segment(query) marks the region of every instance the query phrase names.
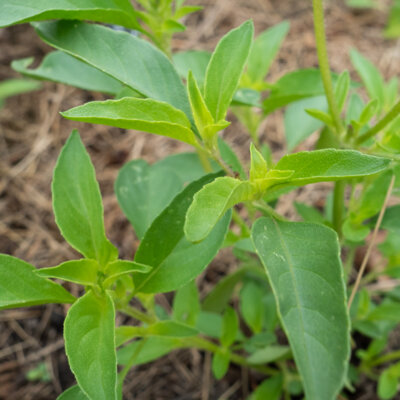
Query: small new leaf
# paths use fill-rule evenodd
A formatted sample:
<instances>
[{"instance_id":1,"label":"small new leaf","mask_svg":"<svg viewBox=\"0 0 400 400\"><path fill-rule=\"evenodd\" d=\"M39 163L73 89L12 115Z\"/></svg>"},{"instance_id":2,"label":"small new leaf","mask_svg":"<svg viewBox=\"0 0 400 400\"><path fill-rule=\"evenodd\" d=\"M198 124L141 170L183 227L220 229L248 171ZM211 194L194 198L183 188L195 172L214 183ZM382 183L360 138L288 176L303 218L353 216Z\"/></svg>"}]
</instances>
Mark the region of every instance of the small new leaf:
<instances>
[{"instance_id":1,"label":"small new leaf","mask_svg":"<svg viewBox=\"0 0 400 400\"><path fill-rule=\"evenodd\" d=\"M256 148L253 143L251 143L250 148L251 159L250 174L250 181L253 182L258 179L263 179L266 177L268 170L267 162L265 160L263 156Z\"/></svg>"},{"instance_id":2,"label":"small new leaf","mask_svg":"<svg viewBox=\"0 0 400 400\"><path fill-rule=\"evenodd\" d=\"M222 345L227 348L231 346L235 341L239 328L239 321L236 313L234 309L228 306L224 313L222 323L222 334L220 340Z\"/></svg>"}]
</instances>

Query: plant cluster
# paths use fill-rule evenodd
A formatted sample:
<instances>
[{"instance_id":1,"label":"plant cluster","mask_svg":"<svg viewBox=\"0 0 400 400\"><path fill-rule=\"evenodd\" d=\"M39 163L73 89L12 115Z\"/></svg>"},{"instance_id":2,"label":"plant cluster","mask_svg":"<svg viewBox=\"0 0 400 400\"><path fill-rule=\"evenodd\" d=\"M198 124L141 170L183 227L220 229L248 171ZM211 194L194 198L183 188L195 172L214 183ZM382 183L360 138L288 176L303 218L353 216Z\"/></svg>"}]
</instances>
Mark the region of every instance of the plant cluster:
<instances>
[{"instance_id":1,"label":"plant cluster","mask_svg":"<svg viewBox=\"0 0 400 400\"><path fill-rule=\"evenodd\" d=\"M32 59L13 61L12 67L27 77L54 81L107 94L113 99L89 102L61 113L67 119L163 135L190 144L195 151L167 157L151 166L143 160L132 160L122 168L115 183L115 196L141 242L132 261L119 259L117 248L106 238L101 197L93 166L77 131L72 132L58 159L52 182L53 207L57 225L66 241L84 257L41 269L9 255L0 255L0 309L51 303L71 303L64 325L65 350L77 383L57 399L121 399L124 379L132 366L147 363L177 348L197 348L213 353L212 370L218 380L225 375L231 363L246 366L266 375L249 399L289 399L303 394L309 400L331 400L348 396L362 375L377 381L380 399L391 399L396 395L400 377L400 353L387 349L388 336L400 321L400 292L397 286L386 292L368 285L381 276L400 278L400 205L388 206L389 196L400 194L400 109L398 79L385 82L378 70L363 56L354 50L350 56L362 83L352 81L348 72L331 73L326 48L322 0L313 0L315 31L320 69L302 69L287 74L274 83L266 80L271 65L290 27L285 21L255 37L251 20L224 35L213 52L191 51L172 54L170 48L171 34L184 28L179 19L199 8L186 6L182 0L140 0L134 9L128 0L82 0L78 1L6 0L0 3L0 26L31 22L41 39L57 50L47 55L37 69L29 69ZM260 141L260 126L270 113L284 107L287 144L290 151L315 131L320 132L315 150L291 153L274 162L269 147ZM298 202L294 206L305 222L291 222L274 209L280 196L308 183L335 182L323 211ZM240 263L236 271L220 280L201 301L195 280L223 247L230 247ZM249 168L244 167L230 146L219 135L230 123L226 116L231 109L251 135ZM363 275L379 228L388 231L380 249L386 260ZM171 314L156 302L155 294L176 291ZM77 298L49 278L81 284L83 296ZM355 251L367 243L368 249L359 271L355 271ZM124 313L135 321L131 325L115 326L115 313ZM362 335L370 339L368 348L358 348L351 335ZM118 25L132 31L124 32L103 24ZM359 92L364 87L369 97L366 104ZM277 331L285 332L288 344L278 338ZM157 46L137 36L139 31ZM235 207L241 202L245 207L242 213Z\"/></svg>"}]
</instances>

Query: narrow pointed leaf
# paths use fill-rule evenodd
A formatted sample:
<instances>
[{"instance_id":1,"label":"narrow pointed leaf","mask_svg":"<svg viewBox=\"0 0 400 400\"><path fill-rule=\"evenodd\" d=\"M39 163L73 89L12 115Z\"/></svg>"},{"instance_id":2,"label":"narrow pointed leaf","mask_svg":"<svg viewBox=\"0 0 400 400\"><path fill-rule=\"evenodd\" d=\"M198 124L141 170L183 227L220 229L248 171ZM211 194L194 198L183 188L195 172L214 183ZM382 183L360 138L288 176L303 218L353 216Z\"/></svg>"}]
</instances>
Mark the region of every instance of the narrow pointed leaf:
<instances>
[{"instance_id":1,"label":"narrow pointed leaf","mask_svg":"<svg viewBox=\"0 0 400 400\"><path fill-rule=\"evenodd\" d=\"M213 117L216 122L223 120L236 90L251 48L254 28L251 21L247 21L239 27L231 31L221 39L214 52L207 68L205 86L205 101Z\"/></svg>"},{"instance_id":2,"label":"narrow pointed leaf","mask_svg":"<svg viewBox=\"0 0 400 400\"><path fill-rule=\"evenodd\" d=\"M190 127L190 122L183 112L164 102L157 101L150 99L143 99L127 97L119 100L111 100L91 102L71 109L61 114L66 118L77 121L106 125L126 129L133 129L169 137L192 145L196 144L195 136Z\"/></svg>"},{"instance_id":3,"label":"narrow pointed leaf","mask_svg":"<svg viewBox=\"0 0 400 400\"><path fill-rule=\"evenodd\" d=\"M125 26L129 28L141 29L135 17L134 11L128 0L60 0L53 0L50 2L46 0L9 0L0 2L0 28L14 24L35 21L39 21L55 19L90 20L98 22L102 22L116 24Z\"/></svg>"},{"instance_id":4,"label":"narrow pointed leaf","mask_svg":"<svg viewBox=\"0 0 400 400\"><path fill-rule=\"evenodd\" d=\"M113 302L108 294L96 295L93 291L89 291L72 306L67 315L64 326L65 347L71 369L81 389L90 399L103 400L116 400L117 366L115 347L115 314Z\"/></svg>"},{"instance_id":5,"label":"narrow pointed leaf","mask_svg":"<svg viewBox=\"0 0 400 400\"><path fill-rule=\"evenodd\" d=\"M285 21L261 33L255 40L249 56L248 63L247 74L253 82L263 81L268 72L271 65L276 56L285 37L289 30L290 24L286 21Z\"/></svg>"},{"instance_id":6,"label":"narrow pointed leaf","mask_svg":"<svg viewBox=\"0 0 400 400\"><path fill-rule=\"evenodd\" d=\"M8 79L0 82L0 106L3 99L16 95L28 92L39 89L41 85L37 82L31 80L23 79Z\"/></svg>"},{"instance_id":7,"label":"narrow pointed leaf","mask_svg":"<svg viewBox=\"0 0 400 400\"><path fill-rule=\"evenodd\" d=\"M103 209L99 187L96 180L94 168L77 131L73 131L63 148L57 162L54 172L52 185L53 201L53 207L56 218L56 222L64 238L77 250L87 258L96 260L104 267L108 261L118 258L118 251L108 240L105 235L103 216Z\"/></svg>"},{"instance_id":8,"label":"narrow pointed leaf","mask_svg":"<svg viewBox=\"0 0 400 400\"><path fill-rule=\"evenodd\" d=\"M75 57L111 76L146 97L165 102L185 112L189 119L192 119L189 104L184 86L172 64L164 54L148 42L133 36L125 32L117 32L105 27L81 22L60 21L41 23L36 25L37 32L46 43Z\"/></svg>"},{"instance_id":9,"label":"narrow pointed leaf","mask_svg":"<svg viewBox=\"0 0 400 400\"><path fill-rule=\"evenodd\" d=\"M108 75L69 55L60 51L55 51L50 53L45 57L40 65L35 69L28 69L29 65L33 63L33 58L27 58L13 61L11 65L13 69L26 76L37 79L44 80L48 80L65 84L86 90L97 91L110 94L115 95L121 91L122 87L121 83Z\"/></svg>"},{"instance_id":10,"label":"narrow pointed leaf","mask_svg":"<svg viewBox=\"0 0 400 400\"><path fill-rule=\"evenodd\" d=\"M148 274L140 274L134 279L137 292L154 293L172 291L191 281L200 274L217 253L224 240L230 221L230 213L226 214L202 243L194 244L186 240L183 229L187 210L192 201L195 194L206 184L215 179L218 174L210 174L188 185L154 221L146 233L135 255L135 261L152 266L152 271Z\"/></svg>"},{"instance_id":11,"label":"narrow pointed leaf","mask_svg":"<svg viewBox=\"0 0 400 400\"><path fill-rule=\"evenodd\" d=\"M108 276L104 281L103 285L106 286L112 283L116 279L122 276L127 274L148 273L153 269L150 266L126 260L117 260L110 263L106 266L105 272Z\"/></svg>"},{"instance_id":12,"label":"narrow pointed leaf","mask_svg":"<svg viewBox=\"0 0 400 400\"><path fill-rule=\"evenodd\" d=\"M44 268L37 270L36 274L41 277L52 278L60 279L76 283L83 285L93 285L97 283L97 273L100 267L96 260L86 259L79 260L74 260L65 262L55 267Z\"/></svg>"},{"instance_id":13,"label":"narrow pointed leaf","mask_svg":"<svg viewBox=\"0 0 400 400\"><path fill-rule=\"evenodd\" d=\"M0 309L4 309L37 305L51 303L73 303L76 299L61 286L48 280L38 276L35 273L36 269L31 265L17 258L4 254L0 254Z\"/></svg>"},{"instance_id":14,"label":"narrow pointed leaf","mask_svg":"<svg viewBox=\"0 0 400 400\"><path fill-rule=\"evenodd\" d=\"M250 183L229 177L220 177L205 186L194 196L193 202L190 206L187 213L185 225L185 234L188 240L192 242L198 242L204 239L227 211L236 204L250 199L254 192L254 188Z\"/></svg>"},{"instance_id":15,"label":"narrow pointed leaf","mask_svg":"<svg viewBox=\"0 0 400 400\"><path fill-rule=\"evenodd\" d=\"M284 156L274 167L277 170L291 170L295 172L288 178L288 183L296 185L303 185L316 182L325 181L334 181L344 179L366 176L378 173L386 169L390 163L390 160L384 158L366 155L356 151L350 150L346 150L324 149L326 150L320 150L308 152L301 152Z\"/></svg>"},{"instance_id":16,"label":"narrow pointed leaf","mask_svg":"<svg viewBox=\"0 0 400 400\"><path fill-rule=\"evenodd\" d=\"M342 265L340 259L340 246L335 232L325 226L308 223L298 223L277 221L270 218L260 218L253 227L252 238L258 254L265 268L278 305L279 315L287 336L304 385L306 397L310 400L334 400L344 382L349 354L349 322L347 313L345 288Z\"/></svg>"}]
</instances>

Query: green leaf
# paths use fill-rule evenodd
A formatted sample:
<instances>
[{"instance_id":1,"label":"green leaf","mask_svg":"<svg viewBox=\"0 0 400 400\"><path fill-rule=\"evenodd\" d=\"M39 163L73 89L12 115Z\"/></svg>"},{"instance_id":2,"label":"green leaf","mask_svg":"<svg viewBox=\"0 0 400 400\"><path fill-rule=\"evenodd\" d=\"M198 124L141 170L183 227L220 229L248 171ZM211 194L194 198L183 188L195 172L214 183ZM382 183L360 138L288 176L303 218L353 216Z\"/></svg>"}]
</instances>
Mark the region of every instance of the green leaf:
<instances>
[{"instance_id":1,"label":"green leaf","mask_svg":"<svg viewBox=\"0 0 400 400\"><path fill-rule=\"evenodd\" d=\"M254 181L258 179L264 179L268 171L268 168L267 163L264 158L262 154L257 150L253 143L251 143L250 148L251 159L250 172L250 181Z\"/></svg>"},{"instance_id":2,"label":"green leaf","mask_svg":"<svg viewBox=\"0 0 400 400\"><path fill-rule=\"evenodd\" d=\"M186 285L177 290L175 294L173 305L173 317L175 320L183 322L191 326L195 326L198 315L201 309L199 299L199 294L195 280Z\"/></svg>"},{"instance_id":3,"label":"green leaf","mask_svg":"<svg viewBox=\"0 0 400 400\"><path fill-rule=\"evenodd\" d=\"M204 169L197 155L193 153L183 153L167 157L160 161L150 166L143 160L135 160L125 164L119 173L115 185L115 191L120 206L127 217L133 226L138 237L141 239L148 228L156 217L172 200L183 188L185 184L198 179L205 174Z\"/></svg>"},{"instance_id":4,"label":"green leaf","mask_svg":"<svg viewBox=\"0 0 400 400\"><path fill-rule=\"evenodd\" d=\"M399 24L400 16L400 1L396 0L395 1L390 10L388 21L384 31L384 34L385 38L390 38L388 39L396 38L400 36L400 22Z\"/></svg>"},{"instance_id":5,"label":"green leaf","mask_svg":"<svg viewBox=\"0 0 400 400\"><path fill-rule=\"evenodd\" d=\"M127 365L133 357L134 361L132 365L139 365L147 363L167 354L172 350L185 347L179 338L163 337L151 337L133 342L117 351L118 364L123 365Z\"/></svg>"},{"instance_id":6,"label":"green leaf","mask_svg":"<svg viewBox=\"0 0 400 400\"><path fill-rule=\"evenodd\" d=\"M316 109L306 109L305 111L311 116L316 119L322 122L326 125L331 127L335 125L334 124L331 116L329 113Z\"/></svg>"},{"instance_id":7,"label":"green leaf","mask_svg":"<svg viewBox=\"0 0 400 400\"><path fill-rule=\"evenodd\" d=\"M248 357L247 356L247 361L252 364L259 365L267 364L273 362L289 355L290 355L290 347L286 346L281 346L278 345L274 346L268 346L262 349L257 350Z\"/></svg>"},{"instance_id":8,"label":"green leaf","mask_svg":"<svg viewBox=\"0 0 400 400\"><path fill-rule=\"evenodd\" d=\"M251 281L245 283L240 292L240 308L242 316L244 320L254 333L259 333L262 329L264 313L263 302L263 292L259 286Z\"/></svg>"},{"instance_id":9,"label":"green leaf","mask_svg":"<svg viewBox=\"0 0 400 400\"><path fill-rule=\"evenodd\" d=\"M220 40L211 58L207 68L205 84L205 101L215 121L218 122L224 119L227 111L237 87L249 54L250 48L252 43L254 27L251 21L247 21L239 27L231 31Z\"/></svg>"},{"instance_id":10,"label":"green leaf","mask_svg":"<svg viewBox=\"0 0 400 400\"><path fill-rule=\"evenodd\" d=\"M102 400L116 400L117 368L115 345L115 314L113 301L108 294L97 295L93 291L89 291L72 305L65 320L64 327L65 346L70 366L82 391L91 399Z\"/></svg>"},{"instance_id":11,"label":"green leaf","mask_svg":"<svg viewBox=\"0 0 400 400\"><path fill-rule=\"evenodd\" d=\"M71 109L60 114L66 118L72 120L105 125L126 129L133 129L160 135L165 136L188 143L192 145L196 145L196 139L194 134L191 130L190 122L183 112L164 102L157 101L150 99L144 99L128 97L117 100L111 100L91 102Z\"/></svg>"},{"instance_id":12,"label":"green leaf","mask_svg":"<svg viewBox=\"0 0 400 400\"><path fill-rule=\"evenodd\" d=\"M348 94L350 86L350 75L348 71L347 70L342 73L339 76L335 86L335 95L339 111L341 112L343 110Z\"/></svg>"},{"instance_id":13,"label":"green leaf","mask_svg":"<svg viewBox=\"0 0 400 400\"><path fill-rule=\"evenodd\" d=\"M399 376L396 376L396 374L393 374L390 367L383 371L383 373L379 376L378 385L378 395L380 399L385 400L389 400L394 398L398 392L399 380Z\"/></svg>"},{"instance_id":14,"label":"green leaf","mask_svg":"<svg viewBox=\"0 0 400 400\"><path fill-rule=\"evenodd\" d=\"M135 17L134 11L128 0L81 0L77 1L59 0L53 0L49 2L45 0L9 0L0 4L0 27L34 21L40 21L54 19L90 20L94 21L121 25L130 28L137 29L141 29Z\"/></svg>"},{"instance_id":15,"label":"green leaf","mask_svg":"<svg viewBox=\"0 0 400 400\"><path fill-rule=\"evenodd\" d=\"M62 83L82 89L86 90L97 91L114 95L121 91L121 83L108 75L65 53L59 51L55 51L47 54L38 68L34 69L28 69L29 65L33 63L33 58L27 58L13 61L11 67L18 72L24 75L35 79L48 80Z\"/></svg>"},{"instance_id":16,"label":"green leaf","mask_svg":"<svg viewBox=\"0 0 400 400\"><path fill-rule=\"evenodd\" d=\"M319 96L324 94L324 89L320 71L316 69L302 69L286 74L276 82L268 97L264 100L263 104L265 113L269 114L276 109L284 106L290 103L309 97Z\"/></svg>"},{"instance_id":17,"label":"green leaf","mask_svg":"<svg viewBox=\"0 0 400 400\"><path fill-rule=\"evenodd\" d=\"M4 254L0 254L0 309L4 309L31 306L50 303L73 303L76 299L61 286L46 279L37 276L35 267L17 258Z\"/></svg>"},{"instance_id":18,"label":"green leaf","mask_svg":"<svg viewBox=\"0 0 400 400\"><path fill-rule=\"evenodd\" d=\"M211 57L211 53L206 51L189 50L189 51L175 53L173 56L173 61L176 68L178 72L182 79L186 79L190 70L193 74L200 87L203 87L205 79L206 71Z\"/></svg>"},{"instance_id":19,"label":"green leaf","mask_svg":"<svg viewBox=\"0 0 400 400\"><path fill-rule=\"evenodd\" d=\"M126 260L116 260L116 261L109 263L105 269L105 273L109 276L104 280L103 285L107 287L109 285L113 283L114 281L122 276L127 274L136 276L135 274L149 273L152 269L150 266Z\"/></svg>"},{"instance_id":20,"label":"green leaf","mask_svg":"<svg viewBox=\"0 0 400 400\"><path fill-rule=\"evenodd\" d=\"M229 177L220 177L211 182L206 185L194 196L193 201L188 210L184 229L186 237L190 242L199 242L206 238L217 223L225 214L228 210L236 204L247 200L252 196L254 189L250 183Z\"/></svg>"},{"instance_id":21,"label":"green leaf","mask_svg":"<svg viewBox=\"0 0 400 400\"><path fill-rule=\"evenodd\" d=\"M192 119L189 104L184 86L172 64L164 54L148 42L125 32L118 32L102 26L78 22L62 21L58 22L49 22L37 24L36 29L39 35L46 43L75 57L111 76L146 97L165 102L185 112L188 118Z\"/></svg>"},{"instance_id":22,"label":"green leaf","mask_svg":"<svg viewBox=\"0 0 400 400\"><path fill-rule=\"evenodd\" d=\"M226 347L230 347L235 341L239 330L239 322L238 317L234 309L228 306L224 313L222 323L222 331L220 339L222 346Z\"/></svg>"},{"instance_id":23,"label":"green leaf","mask_svg":"<svg viewBox=\"0 0 400 400\"><path fill-rule=\"evenodd\" d=\"M221 352L216 352L218 353L214 353L212 361L212 370L214 377L218 380L222 379L224 377L228 370L230 362L230 358L229 358L228 354Z\"/></svg>"},{"instance_id":24,"label":"green leaf","mask_svg":"<svg viewBox=\"0 0 400 400\"><path fill-rule=\"evenodd\" d=\"M324 125L321 121L317 120L306 113L306 109L318 109L326 112L328 109L327 101L325 96L316 96L296 101L289 105L286 110L284 115L285 133L286 140L289 152L295 148L295 147Z\"/></svg>"},{"instance_id":25,"label":"green leaf","mask_svg":"<svg viewBox=\"0 0 400 400\"><path fill-rule=\"evenodd\" d=\"M178 8L173 18L180 19L187 15L203 9L203 7L201 6L185 6Z\"/></svg>"},{"instance_id":26,"label":"green leaf","mask_svg":"<svg viewBox=\"0 0 400 400\"><path fill-rule=\"evenodd\" d=\"M279 375L269 378L261 383L251 395L249 400L280 400L283 387L283 377L280 373Z\"/></svg>"},{"instance_id":27,"label":"green leaf","mask_svg":"<svg viewBox=\"0 0 400 400\"><path fill-rule=\"evenodd\" d=\"M287 179L289 183L295 185L303 185L316 182L327 181L334 181L344 179L353 178L375 174L386 169L390 163L390 160L384 158L366 155L357 151L347 150L326 149L307 152L301 152L284 156L275 166L275 170L291 170L295 172Z\"/></svg>"},{"instance_id":28,"label":"green leaf","mask_svg":"<svg viewBox=\"0 0 400 400\"><path fill-rule=\"evenodd\" d=\"M55 267L45 268L36 271L36 274L42 277L60 279L76 283L83 285L89 285L91 286L97 283L98 278L97 273L100 267L96 260L86 259L82 259L80 260L74 260L65 262Z\"/></svg>"},{"instance_id":29,"label":"green leaf","mask_svg":"<svg viewBox=\"0 0 400 400\"><path fill-rule=\"evenodd\" d=\"M327 223L323 215L315 208L302 203L295 202L294 205L297 212L303 219L306 222L310 222L323 224Z\"/></svg>"},{"instance_id":30,"label":"green leaf","mask_svg":"<svg viewBox=\"0 0 400 400\"><path fill-rule=\"evenodd\" d=\"M256 83L264 80L269 70L272 63L276 56L283 41L289 30L290 26L289 22L285 21L263 32L255 39L248 59L247 74L252 82Z\"/></svg>"},{"instance_id":31,"label":"green leaf","mask_svg":"<svg viewBox=\"0 0 400 400\"><path fill-rule=\"evenodd\" d=\"M278 221L268 218L261 218L253 226L252 237L259 256L265 268L278 305L278 310L283 327L288 337L294 357L302 379L307 399L312 400L334 400L344 382L349 354L349 322L347 313L345 288L342 265L339 257L340 248L336 233L325 226L307 223L297 223Z\"/></svg>"},{"instance_id":32,"label":"green leaf","mask_svg":"<svg viewBox=\"0 0 400 400\"><path fill-rule=\"evenodd\" d=\"M382 76L377 68L366 58L357 51L353 49L350 54L351 60L354 67L357 71L363 82L371 99L372 100L377 98L382 108L385 103L384 85L384 81Z\"/></svg>"},{"instance_id":33,"label":"green leaf","mask_svg":"<svg viewBox=\"0 0 400 400\"><path fill-rule=\"evenodd\" d=\"M40 84L36 82L30 80L22 79L8 79L0 82L0 104L2 100L12 96L36 90L40 88Z\"/></svg>"},{"instance_id":34,"label":"green leaf","mask_svg":"<svg viewBox=\"0 0 400 400\"><path fill-rule=\"evenodd\" d=\"M392 231L400 231L400 205L396 205L391 207L390 208L389 206L385 212L382 222L381 227ZM373 221L374 223L377 221Z\"/></svg>"},{"instance_id":35,"label":"green leaf","mask_svg":"<svg viewBox=\"0 0 400 400\"><path fill-rule=\"evenodd\" d=\"M186 284L199 275L214 257L223 243L231 217L230 213L226 214L202 243L194 244L186 240L184 233L185 216L195 194L206 184L214 180L217 174L210 174L188 185L154 221L146 233L135 255L135 261L141 263L152 266L153 270L148 274L142 274L136 278L135 284L137 292L154 293L172 291Z\"/></svg>"},{"instance_id":36,"label":"green leaf","mask_svg":"<svg viewBox=\"0 0 400 400\"><path fill-rule=\"evenodd\" d=\"M76 385L69 388L65 391L59 396L58 395L57 400L88 400L87 396L83 393L79 386Z\"/></svg>"},{"instance_id":37,"label":"green leaf","mask_svg":"<svg viewBox=\"0 0 400 400\"><path fill-rule=\"evenodd\" d=\"M379 103L378 99L373 99L364 107L361 113L359 119L358 123L359 121L360 126L362 126L370 122L370 121L375 115L378 109Z\"/></svg>"},{"instance_id":38,"label":"green leaf","mask_svg":"<svg viewBox=\"0 0 400 400\"><path fill-rule=\"evenodd\" d=\"M54 172L52 185L53 201L53 207L57 224L63 236L73 247L87 258L97 260L103 268L108 262L117 258L119 252L107 239L105 235L103 217L103 209L99 187L96 180L94 168L77 131L73 131L63 148L57 162Z\"/></svg>"},{"instance_id":39,"label":"green leaf","mask_svg":"<svg viewBox=\"0 0 400 400\"><path fill-rule=\"evenodd\" d=\"M245 172L241 163L236 154L226 141L225 141L220 137L218 137L218 146L221 156L224 161L234 172L238 174L240 178L244 180L248 178Z\"/></svg>"}]
</instances>

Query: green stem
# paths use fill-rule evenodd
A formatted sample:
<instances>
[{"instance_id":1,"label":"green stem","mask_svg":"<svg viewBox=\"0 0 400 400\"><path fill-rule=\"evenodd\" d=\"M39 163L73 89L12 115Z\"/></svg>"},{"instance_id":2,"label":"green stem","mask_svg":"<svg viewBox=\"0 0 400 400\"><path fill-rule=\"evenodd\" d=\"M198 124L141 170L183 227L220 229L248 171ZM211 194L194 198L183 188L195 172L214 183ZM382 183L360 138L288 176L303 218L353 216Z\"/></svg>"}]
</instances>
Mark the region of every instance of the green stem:
<instances>
[{"instance_id":1,"label":"green stem","mask_svg":"<svg viewBox=\"0 0 400 400\"><path fill-rule=\"evenodd\" d=\"M181 342L189 347L211 352L212 353L216 353L221 351L220 347L212 342L200 337L183 338ZM279 373L279 371L273 368L266 366L259 365L255 365L250 363L243 357L237 354L230 352L227 349L230 360L234 363L243 366L251 368L267 375L275 375Z\"/></svg>"},{"instance_id":2,"label":"green stem","mask_svg":"<svg viewBox=\"0 0 400 400\"><path fill-rule=\"evenodd\" d=\"M316 43L319 62L321 75L323 82L326 96L335 127L338 138L341 136L343 129L339 110L334 93L329 62L326 43L326 37L324 19L323 0L313 0L313 4L314 24Z\"/></svg>"},{"instance_id":3,"label":"green stem","mask_svg":"<svg viewBox=\"0 0 400 400\"><path fill-rule=\"evenodd\" d=\"M131 306L127 305L120 308L119 307L119 311L135 319L147 324L151 324L157 321L156 320L155 318Z\"/></svg>"},{"instance_id":4,"label":"green stem","mask_svg":"<svg viewBox=\"0 0 400 400\"><path fill-rule=\"evenodd\" d=\"M400 359L400 350L398 350L384 355L374 360L369 363L369 366L377 366L383 364L387 362L396 360Z\"/></svg>"},{"instance_id":5,"label":"green stem","mask_svg":"<svg viewBox=\"0 0 400 400\"><path fill-rule=\"evenodd\" d=\"M333 225L340 239L342 236L342 227L344 211L344 204L345 182L343 181L337 181L335 184L333 196Z\"/></svg>"},{"instance_id":6,"label":"green stem","mask_svg":"<svg viewBox=\"0 0 400 400\"><path fill-rule=\"evenodd\" d=\"M375 125L356 140L356 144L359 145L363 143L374 136L381 131L390 123L400 114L400 100L388 113L385 117L384 117Z\"/></svg>"},{"instance_id":7,"label":"green stem","mask_svg":"<svg viewBox=\"0 0 400 400\"><path fill-rule=\"evenodd\" d=\"M282 221L286 221L286 218L281 215L272 208L272 207L265 203L260 201L254 201L253 203L254 207L263 212L269 215L278 220Z\"/></svg>"},{"instance_id":8,"label":"green stem","mask_svg":"<svg viewBox=\"0 0 400 400\"><path fill-rule=\"evenodd\" d=\"M251 236L251 232L250 229L246 223L237 211L233 208L232 211L232 218L237 225L241 228L242 234L243 235L247 236L245 237L249 237Z\"/></svg>"}]
</instances>

